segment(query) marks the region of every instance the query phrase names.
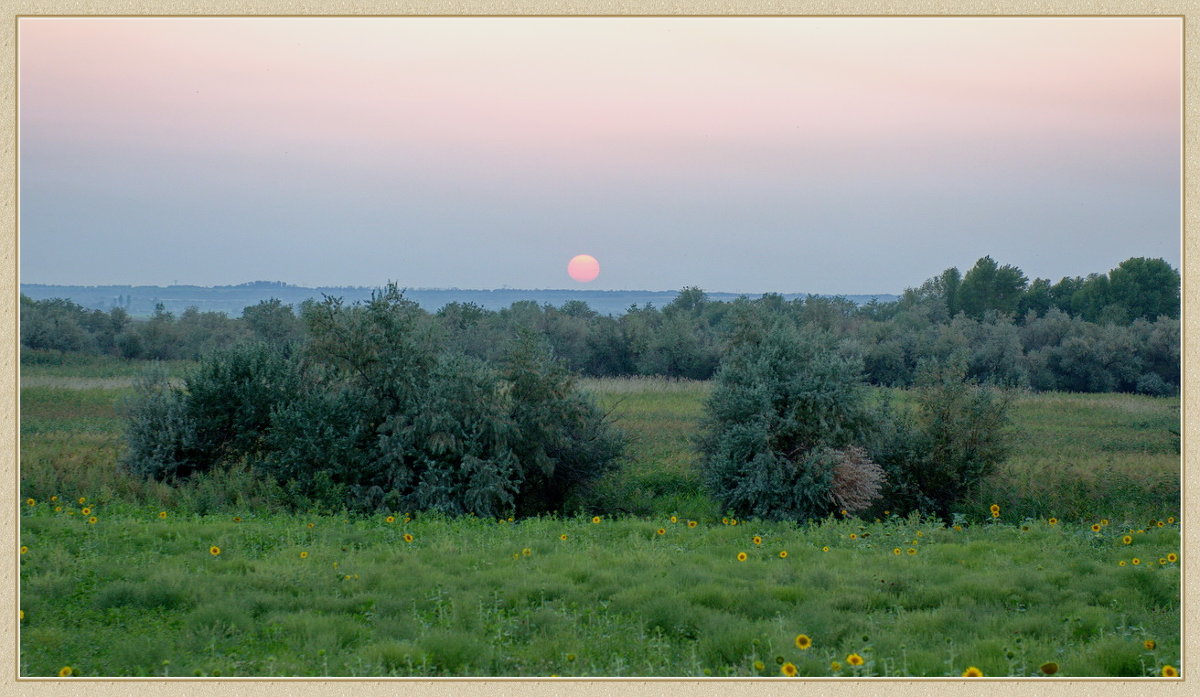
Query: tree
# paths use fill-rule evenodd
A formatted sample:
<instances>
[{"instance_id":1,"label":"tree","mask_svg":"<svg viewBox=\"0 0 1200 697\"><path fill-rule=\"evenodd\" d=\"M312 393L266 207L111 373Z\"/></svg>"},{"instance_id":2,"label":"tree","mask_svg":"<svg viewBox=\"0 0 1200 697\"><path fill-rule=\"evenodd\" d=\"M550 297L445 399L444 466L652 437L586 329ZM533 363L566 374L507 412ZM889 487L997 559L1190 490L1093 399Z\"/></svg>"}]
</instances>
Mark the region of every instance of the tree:
<instances>
[{"instance_id":1,"label":"tree","mask_svg":"<svg viewBox=\"0 0 1200 697\"><path fill-rule=\"evenodd\" d=\"M701 467L707 487L719 504L740 516L801 520L823 517L852 501L864 509L878 493L883 471L867 459L858 444L863 440L869 425L860 363L837 354L827 337L798 331L792 324L776 320L764 333L748 331L728 351L708 400L699 443L703 457ZM848 481L857 483L853 492L846 489Z\"/></svg>"},{"instance_id":2,"label":"tree","mask_svg":"<svg viewBox=\"0 0 1200 697\"><path fill-rule=\"evenodd\" d=\"M1000 266L988 255L977 261L974 267L965 274L958 291L960 307L967 315L976 319L981 319L986 311L991 310L1012 314L1017 312L1027 281L1020 269L1010 265Z\"/></svg>"},{"instance_id":3,"label":"tree","mask_svg":"<svg viewBox=\"0 0 1200 697\"><path fill-rule=\"evenodd\" d=\"M1153 259L1139 257L1125 260L1108 273L1110 303L1120 305L1125 309L1130 320L1139 319L1153 320L1160 316L1178 319L1180 307L1180 274L1161 258Z\"/></svg>"}]
</instances>

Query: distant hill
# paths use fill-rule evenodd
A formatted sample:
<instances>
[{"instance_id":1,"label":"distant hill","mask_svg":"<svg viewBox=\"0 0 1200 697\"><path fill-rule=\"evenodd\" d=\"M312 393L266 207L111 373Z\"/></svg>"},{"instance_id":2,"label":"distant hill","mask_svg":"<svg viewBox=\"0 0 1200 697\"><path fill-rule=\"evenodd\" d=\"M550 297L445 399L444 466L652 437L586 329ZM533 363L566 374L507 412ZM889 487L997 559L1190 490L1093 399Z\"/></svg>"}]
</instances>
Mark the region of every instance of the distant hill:
<instances>
[{"instance_id":1,"label":"distant hill","mask_svg":"<svg viewBox=\"0 0 1200 697\"><path fill-rule=\"evenodd\" d=\"M119 305L134 317L150 316L158 303L177 315L189 307L240 317L244 308L274 298L294 307L309 298L319 300L324 296L341 297L346 303L369 299L374 287L329 287L309 288L277 282L258 281L234 286L139 286L121 285L89 286L21 284L21 293L35 300L66 298L88 309L108 310ZM678 295L678 291L618 291L559 289L503 289L483 290L450 288L446 289L404 289L404 295L432 313L450 302L473 303L489 310L504 309L521 300L558 306L572 300L583 301L600 314L622 315L632 306L650 304L660 308L668 304ZM898 295L877 294L841 296L858 304L895 301ZM754 299L762 294L746 294L707 292L709 299L727 301L745 295ZM807 297L805 293L781 294L788 300Z\"/></svg>"}]
</instances>

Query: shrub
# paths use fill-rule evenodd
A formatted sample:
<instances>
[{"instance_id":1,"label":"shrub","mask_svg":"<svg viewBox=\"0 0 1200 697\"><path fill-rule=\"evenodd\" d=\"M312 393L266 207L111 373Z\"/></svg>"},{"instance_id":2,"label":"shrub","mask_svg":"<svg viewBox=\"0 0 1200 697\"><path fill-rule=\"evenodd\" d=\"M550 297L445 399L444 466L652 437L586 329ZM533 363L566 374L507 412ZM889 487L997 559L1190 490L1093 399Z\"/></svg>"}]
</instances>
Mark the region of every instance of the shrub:
<instances>
[{"instance_id":1,"label":"shrub","mask_svg":"<svg viewBox=\"0 0 1200 697\"><path fill-rule=\"evenodd\" d=\"M961 353L946 361L925 363L922 367L918 384L917 410L914 415L901 414L890 420L880 441L878 459L888 476L887 499L894 509L915 510L949 519L954 504L969 494L1006 457L1008 450L1006 435L1009 401L1006 395L991 388L966 383L966 359Z\"/></svg>"},{"instance_id":2,"label":"shrub","mask_svg":"<svg viewBox=\"0 0 1200 697\"><path fill-rule=\"evenodd\" d=\"M737 515L802 520L821 517L837 509L836 499L858 500L869 495L866 461L859 453L846 449L863 439L869 425L860 361L837 354L826 335L800 334L791 324L777 321L764 331L749 326L731 348L717 376L716 385L706 405L706 414L698 444L703 454L702 471L713 497ZM840 490L834 490L835 472L841 467ZM855 478L861 479L862 487L848 485Z\"/></svg>"},{"instance_id":3,"label":"shrub","mask_svg":"<svg viewBox=\"0 0 1200 697\"><path fill-rule=\"evenodd\" d=\"M286 343L244 345L210 355L180 388L159 379L147 381L128 410L126 467L137 473L158 479L187 477L220 466L242 463L274 480L294 497L296 507L414 510L497 515L505 511L536 513L558 509L569 492L590 482L612 467L624 444L601 412L577 390L564 366L530 337L517 342L502 368L439 347L421 310L390 285L365 304L345 307L336 298L304 308L308 342L295 349Z\"/></svg>"}]
</instances>

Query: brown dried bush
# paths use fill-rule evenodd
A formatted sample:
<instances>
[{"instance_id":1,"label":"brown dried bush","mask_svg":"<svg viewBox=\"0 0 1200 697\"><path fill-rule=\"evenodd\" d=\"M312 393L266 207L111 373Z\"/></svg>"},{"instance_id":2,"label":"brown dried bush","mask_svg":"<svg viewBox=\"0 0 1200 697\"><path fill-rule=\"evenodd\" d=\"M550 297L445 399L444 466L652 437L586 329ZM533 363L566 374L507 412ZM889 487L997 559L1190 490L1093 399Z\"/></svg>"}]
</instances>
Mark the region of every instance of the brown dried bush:
<instances>
[{"instance_id":1,"label":"brown dried bush","mask_svg":"<svg viewBox=\"0 0 1200 697\"><path fill-rule=\"evenodd\" d=\"M831 484L828 494L830 500L836 508L843 509L850 513L856 513L867 509L880 497L883 484L886 476L881 467L870 460L865 450L857 446L851 446L835 451L837 460L833 468Z\"/></svg>"}]
</instances>

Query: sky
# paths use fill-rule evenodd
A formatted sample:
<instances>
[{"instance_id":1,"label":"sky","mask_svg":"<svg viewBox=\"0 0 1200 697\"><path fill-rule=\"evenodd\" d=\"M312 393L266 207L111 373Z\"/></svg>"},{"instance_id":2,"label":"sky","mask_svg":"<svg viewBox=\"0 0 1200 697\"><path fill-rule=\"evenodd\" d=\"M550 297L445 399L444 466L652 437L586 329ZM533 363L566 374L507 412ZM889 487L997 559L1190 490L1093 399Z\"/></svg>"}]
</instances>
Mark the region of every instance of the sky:
<instances>
[{"instance_id":1,"label":"sky","mask_svg":"<svg viewBox=\"0 0 1200 697\"><path fill-rule=\"evenodd\" d=\"M49 284L226 285L265 279L309 286L379 286L391 281L408 288L577 288L853 294L899 293L955 265L964 272L984 255L1050 280L1107 271L1129 257L1160 257L1179 268L1182 35L1179 18L775 18L20 18L18 25L20 281ZM597 258L601 274L585 285L567 276L567 262L580 253Z\"/></svg>"}]
</instances>

